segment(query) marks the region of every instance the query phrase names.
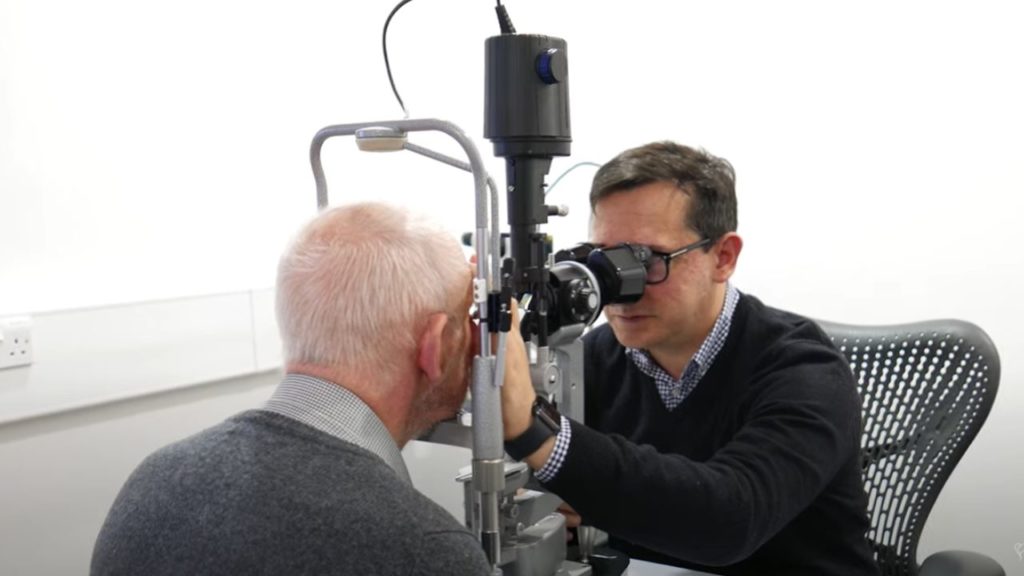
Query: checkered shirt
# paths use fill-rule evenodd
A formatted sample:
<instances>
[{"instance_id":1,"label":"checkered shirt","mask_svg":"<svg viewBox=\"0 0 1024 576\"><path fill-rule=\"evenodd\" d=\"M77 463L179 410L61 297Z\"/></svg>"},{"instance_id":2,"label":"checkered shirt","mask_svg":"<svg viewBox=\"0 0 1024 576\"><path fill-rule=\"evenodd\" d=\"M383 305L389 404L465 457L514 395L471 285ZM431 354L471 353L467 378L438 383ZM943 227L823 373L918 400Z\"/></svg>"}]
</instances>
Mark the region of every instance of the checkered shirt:
<instances>
[{"instance_id":1,"label":"checkered shirt","mask_svg":"<svg viewBox=\"0 0 1024 576\"><path fill-rule=\"evenodd\" d=\"M546 482L554 478L561 467L563 463L567 453L571 436L571 428L568 418L563 415L561 419L560 429L552 453L543 467L535 472L536 479L542 482Z\"/></svg>"},{"instance_id":2,"label":"checkered shirt","mask_svg":"<svg viewBox=\"0 0 1024 576\"><path fill-rule=\"evenodd\" d=\"M681 404L696 387L723 346L730 330L733 315L740 295L738 290L729 284L727 289L725 302L712 330L684 370L681 378L676 379L661 367L657 363L646 349L625 348L626 353L640 371L653 379L663 403L670 412Z\"/></svg>"},{"instance_id":3,"label":"checkered shirt","mask_svg":"<svg viewBox=\"0 0 1024 576\"><path fill-rule=\"evenodd\" d=\"M411 485L411 480L399 447L379 417L357 395L340 385L310 376L298 374L287 374L265 405L263 410L283 415L372 452L381 458L395 471L398 477Z\"/></svg>"}]
</instances>

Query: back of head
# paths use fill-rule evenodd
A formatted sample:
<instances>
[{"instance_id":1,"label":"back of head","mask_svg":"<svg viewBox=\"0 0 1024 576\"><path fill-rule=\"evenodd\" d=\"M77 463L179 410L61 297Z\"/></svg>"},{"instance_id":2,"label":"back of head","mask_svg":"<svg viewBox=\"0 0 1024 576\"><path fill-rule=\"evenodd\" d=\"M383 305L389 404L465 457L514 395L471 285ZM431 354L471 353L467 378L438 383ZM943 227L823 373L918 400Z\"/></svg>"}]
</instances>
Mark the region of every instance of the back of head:
<instances>
[{"instance_id":1,"label":"back of head","mask_svg":"<svg viewBox=\"0 0 1024 576\"><path fill-rule=\"evenodd\" d=\"M410 362L416 346L416 337L426 316L435 312L451 312L464 299L468 267L461 249L452 235L423 218L396 207L378 203L362 203L327 209L303 228L279 262L275 304L286 364L307 364L345 370L367 370L387 377L398 362Z\"/></svg>"},{"instance_id":2,"label":"back of head","mask_svg":"<svg viewBox=\"0 0 1024 576\"><path fill-rule=\"evenodd\" d=\"M692 148L669 141L661 141L626 150L602 166L594 177L590 197L591 209L595 209L598 202L608 195L626 191L655 182L671 182L691 196L691 208L684 224L707 238L715 240L737 229L737 202L735 192L735 172L727 160L712 155L704 150Z\"/></svg>"}]
</instances>

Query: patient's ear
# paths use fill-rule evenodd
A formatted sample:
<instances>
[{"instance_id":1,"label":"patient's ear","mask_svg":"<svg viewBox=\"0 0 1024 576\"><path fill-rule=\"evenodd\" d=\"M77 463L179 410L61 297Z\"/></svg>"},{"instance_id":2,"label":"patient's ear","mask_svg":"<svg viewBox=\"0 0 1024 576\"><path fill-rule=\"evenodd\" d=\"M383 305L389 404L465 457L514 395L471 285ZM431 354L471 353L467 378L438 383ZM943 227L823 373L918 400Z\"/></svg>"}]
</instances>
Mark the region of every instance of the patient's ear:
<instances>
[{"instance_id":1,"label":"patient's ear","mask_svg":"<svg viewBox=\"0 0 1024 576\"><path fill-rule=\"evenodd\" d=\"M444 357L443 359L444 349L443 343L444 331L448 321L448 315L443 313L435 313L430 315L424 329L419 338L417 364L420 371L431 383L439 381L443 375Z\"/></svg>"}]
</instances>

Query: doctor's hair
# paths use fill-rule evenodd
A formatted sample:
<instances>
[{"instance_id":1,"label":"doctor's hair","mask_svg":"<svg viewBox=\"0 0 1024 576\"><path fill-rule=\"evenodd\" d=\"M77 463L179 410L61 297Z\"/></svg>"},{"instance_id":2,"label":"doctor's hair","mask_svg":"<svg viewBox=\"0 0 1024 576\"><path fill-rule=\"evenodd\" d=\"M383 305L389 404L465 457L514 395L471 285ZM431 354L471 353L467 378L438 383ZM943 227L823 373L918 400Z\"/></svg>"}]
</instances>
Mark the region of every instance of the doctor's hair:
<instances>
[{"instance_id":1,"label":"doctor's hair","mask_svg":"<svg viewBox=\"0 0 1024 576\"><path fill-rule=\"evenodd\" d=\"M343 369L364 369L380 375L382 383L415 353L418 337L429 314L440 312L454 314L465 297L470 268L456 238L435 224L400 208L380 203L362 203L325 210L302 229L278 264L276 310L286 364L300 363Z\"/></svg>"},{"instance_id":2,"label":"doctor's hair","mask_svg":"<svg viewBox=\"0 0 1024 576\"><path fill-rule=\"evenodd\" d=\"M656 182L671 182L692 199L684 224L706 238L716 241L724 235L737 229L737 201L735 191L735 171L727 160L715 156L702 149L695 149L669 141L661 141L626 150L602 166L595 175L590 194L591 209L593 213L599 201L607 196Z\"/></svg>"}]
</instances>

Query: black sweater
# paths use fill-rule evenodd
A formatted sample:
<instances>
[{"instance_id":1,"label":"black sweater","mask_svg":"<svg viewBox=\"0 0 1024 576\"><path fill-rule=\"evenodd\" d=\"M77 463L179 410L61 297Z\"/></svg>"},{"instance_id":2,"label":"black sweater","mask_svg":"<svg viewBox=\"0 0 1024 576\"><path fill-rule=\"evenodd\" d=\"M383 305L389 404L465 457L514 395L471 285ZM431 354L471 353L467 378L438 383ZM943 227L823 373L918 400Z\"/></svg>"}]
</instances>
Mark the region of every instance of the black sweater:
<instances>
[{"instance_id":1,"label":"black sweater","mask_svg":"<svg viewBox=\"0 0 1024 576\"><path fill-rule=\"evenodd\" d=\"M608 326L599 327L585 338L586 426L573 421L570 447L560 472L546 486L575 508L586 522L610 532L613 546L637 558L732 575L847 576L878 575L865 535L868 525L859 454L860 402L851 373L844 359L814 322L767 306L747 294L738 302L727 341L693 393L671 413L664 406L653 381L634 366Z\"/></svg>"}]
</instances>

